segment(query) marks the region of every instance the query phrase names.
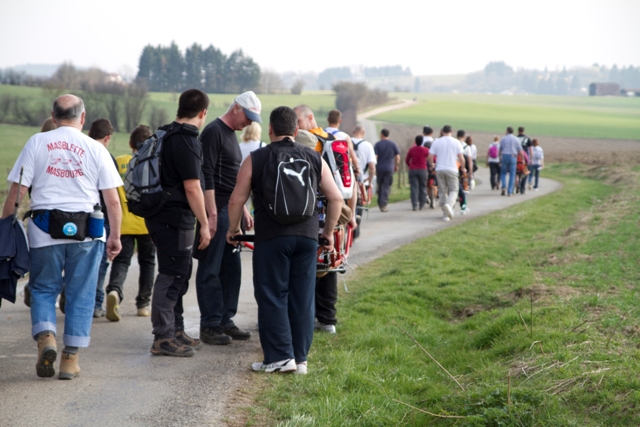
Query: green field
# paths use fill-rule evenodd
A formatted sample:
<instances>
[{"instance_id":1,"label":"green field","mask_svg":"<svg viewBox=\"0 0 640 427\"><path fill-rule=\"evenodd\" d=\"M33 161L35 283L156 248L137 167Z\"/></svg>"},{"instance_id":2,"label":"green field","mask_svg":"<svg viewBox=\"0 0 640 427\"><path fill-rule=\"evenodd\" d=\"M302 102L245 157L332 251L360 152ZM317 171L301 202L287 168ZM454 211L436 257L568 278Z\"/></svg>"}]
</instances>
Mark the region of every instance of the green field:
<instances>
[{"instance_id":1,"label":"green field","mask_svg":"<svg viewBox=\"0 0 640 427\"><path fill-rule=\"evenodd\" d=\"M638 176L628 168L603 171L567 164L545 168L545 176L560 180L565 185L558 192L452 227L406 246L357 270L349 282L349 294L340 289L337 335L316 333L309 357L308 376L269 375L262 378L262 390L248 410L249 425L296 426L515 426L636 426L640 424L640 383L635 373L640 369L639 334L637 299L639 237L637 231ZM434 359L430 357L394 324L403 327ZM400 402L431 413L423 413Z\"/></svg>"},{"instance_id":2,"label":"green field","mask_svg":"<svg viewBox=\"0 0 640 427\"><path fill-rule=\"evenodd\" d=\"M502 134L507 126L525 126L527 134L541 136L628 139L640 140L640 98L606 97L583 97L528 95L435 94L419 94L395 93L391 96L409 99L417 98L420 103L409 108L385 113L372 118L376 120L422 126L428 124L437 129L446 124L472 131Z\"/></svg>"}]
</instances>

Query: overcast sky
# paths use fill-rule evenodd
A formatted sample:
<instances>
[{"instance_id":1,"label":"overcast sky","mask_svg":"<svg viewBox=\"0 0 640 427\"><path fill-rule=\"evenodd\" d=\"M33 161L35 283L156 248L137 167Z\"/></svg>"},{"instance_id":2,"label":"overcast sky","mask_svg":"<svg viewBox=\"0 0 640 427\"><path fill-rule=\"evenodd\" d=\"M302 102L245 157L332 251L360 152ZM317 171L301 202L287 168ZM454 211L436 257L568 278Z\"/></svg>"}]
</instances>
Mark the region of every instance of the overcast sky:
<instances>
[{"instance_id":1,"label":"overcast sky","mask_svg":"<svg viewBox=\"0 0 640 427\"><path fill-rule=\"evenodd\" d=\"M481 70L489 61L503 61L514 67L555 69L596 63L640 66L640 0L539 0L535 1L453 0L303 1L299 0L185 1L164 2L143 0L79 1L52 0L4 1L0 9L0 68L26 64L56 64L67 60L80 67L96 66L108 71L120 71L126 66L135 71L144 45L168 45L174 40L182 50L196 42L204 46L212 44L226 54L240 48L262 67L280 71L321 71L328 67L363 64L368 66L399 65L410 67L414 75L458 74Z\"/></svg>"}]
</instances>

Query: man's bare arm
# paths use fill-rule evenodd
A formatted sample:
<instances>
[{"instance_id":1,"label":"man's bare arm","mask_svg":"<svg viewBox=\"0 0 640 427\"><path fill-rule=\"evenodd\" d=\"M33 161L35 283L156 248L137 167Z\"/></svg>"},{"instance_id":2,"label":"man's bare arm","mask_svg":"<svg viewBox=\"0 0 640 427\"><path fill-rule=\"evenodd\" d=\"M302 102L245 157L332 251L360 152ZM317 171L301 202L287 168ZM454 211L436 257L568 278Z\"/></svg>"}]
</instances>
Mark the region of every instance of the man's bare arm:
<instances>
[{"instance_id":1,"label":"man's bare arm","mask_svg":"<svg viewBox=\"0 0 640 427\"><path fill-rule=\"evenodd\" d=\"M195 216L200 223L200 237L198 249L204 249L208 246L211 239L209 224L205 207L205 201L201 186L199 179L184 180L183 183L187 199L190 207Z\"/></svg>"},{"instance_id":2,"label":"man's bare arm","mask_svg":"<svg viewBox=\"0 0 640 427\"><path fill-rule=\"evenodd\" d=\"M236 185L231 195L228 206L229 222L229 230L219 230L222 232L226 232L227 242L233 245L238 244L230 239L233 236L242 234L241 227L241 222L243 210L245 209L244 205L248 199L251 191L252 163L252 159L249 155L242 164L237 176Z\"/></svg>"},{"instance_id":3,"label":"man's bare arm","mask_svg":"<svg viewBox=\"0 0 640 427\"><path fill-rule=\"evenodd\" d=\"M8 217L14 213L15 209L15 205L16 197L18 193L18 187L20 187L20 196L19 194L18 204L22 201L29 187L13 182L11 186L7 195L4 205L2 214L2 218Z\"/></svg>"},{"instance_id":4,"label":"man's bare arm","mask_svg":"<svg viewBox=\"0 0 640 427\"><path fill-rule=\"evenodd\" d=\"M120 242L122 213L119 196L116 188L107 189L101 190L107 211L107 213L109 220L110 232L106 243L107 259L112 260L118 255L121 250L121 240Z\"/></svg>"}]
</instances>

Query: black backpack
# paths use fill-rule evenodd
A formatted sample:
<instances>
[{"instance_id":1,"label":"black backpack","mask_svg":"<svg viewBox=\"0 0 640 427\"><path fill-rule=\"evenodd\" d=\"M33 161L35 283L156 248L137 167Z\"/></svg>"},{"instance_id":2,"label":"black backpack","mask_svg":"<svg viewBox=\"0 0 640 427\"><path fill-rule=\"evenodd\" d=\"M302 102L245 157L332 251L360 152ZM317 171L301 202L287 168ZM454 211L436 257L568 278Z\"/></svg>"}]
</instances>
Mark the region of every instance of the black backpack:
<instances>
[{"instance_id":1,"label":"black backpack","mask_svg":"<svg viewBox=\"0 0 640 427\"><path fill-rule=\"evenodd\" d=\"M152 216L160 211L170 197L170 193L162 188L160 175L162 143L167 131L159 128L152 136L143 143L130 161L124 179L124 187L129 211L138 216L145 218Z\"/></svg>"},{"instance_id":2,"label":"black backpack","mask_svg":"<svg viewBox=\"0 0 640 427\"><path fill-rule=\"evenodd\" d=\"M266 148L269 152L263 171L263 198L269 214L277 222L283 225L290 225L299 223L307 220L313 216L316 202L316 193L318 178L302 147L290 139L284 139L284 143L270 144Z\"/></svg>"}]
</instances>

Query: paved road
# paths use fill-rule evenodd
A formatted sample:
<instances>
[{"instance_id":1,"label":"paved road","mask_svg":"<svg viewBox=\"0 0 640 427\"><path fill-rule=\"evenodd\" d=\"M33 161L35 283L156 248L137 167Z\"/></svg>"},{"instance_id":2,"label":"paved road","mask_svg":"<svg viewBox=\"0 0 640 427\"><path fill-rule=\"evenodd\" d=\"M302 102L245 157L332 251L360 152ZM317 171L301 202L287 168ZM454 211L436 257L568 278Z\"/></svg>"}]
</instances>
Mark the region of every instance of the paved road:
<instances>
[{"instance_id":1,"label":"paved road","mask_svg":"<svg viewBox=\"0 0 640 427\"><path fill-rule=\"evenodd\" d=\"M206 346L192 358L182 359L154 356L149 353L152 342L150 318L136 318L134 300L138 267L133 263L125 289L125 299L122 304L123 319L115 324L103 318L94 322L91 346L80 353L81 376L71 381L38 378L35 374L36 347L30 336L30 317L28 309L20 300L14 305L4 302L0 312L0 426L179 426L220 426L235 415L233 394L246 387L254 374L249 371L250 363L261 359L257 336L246 342L236 342L228 346ZM557 182L542 179L540 191L506 198L488 188L488 170L483 168L476 174L483 184L478 185L469 198L470 214L447 223L442 220L442 213L438 208L413 212L409 201L390 205L386 214L373 207L365 217L361 236L352 249L349 263L356 268L405 244L459 223L556 190L561 186ZM256 308L252 293L251 252L243 252L243 280L241 302L235 323L256 332ZM193 281L185 301L188 333L198 336L199 315ZM64 323L64 315L58 314L58 326ZM309 371L313 376L313 359ZM63 345L59 337L59 349Z\"/></svg>"}]
</instances>

